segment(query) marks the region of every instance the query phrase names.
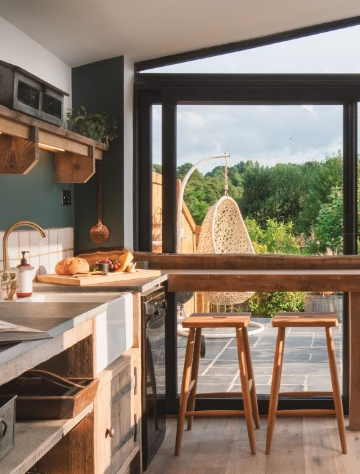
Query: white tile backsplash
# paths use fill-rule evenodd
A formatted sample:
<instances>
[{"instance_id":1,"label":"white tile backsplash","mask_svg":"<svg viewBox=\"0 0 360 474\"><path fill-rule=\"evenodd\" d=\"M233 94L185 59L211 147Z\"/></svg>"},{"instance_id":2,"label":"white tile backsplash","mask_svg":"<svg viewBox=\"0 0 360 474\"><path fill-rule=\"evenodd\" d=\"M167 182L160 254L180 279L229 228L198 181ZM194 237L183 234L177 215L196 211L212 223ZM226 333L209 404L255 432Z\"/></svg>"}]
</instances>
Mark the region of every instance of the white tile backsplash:
<instances>
[{"instance_id":1,"label":"white tile backsplash","mask_svg":"<svg viewBox=\"0 0 360 474\"><path fill-rule=\"evenodd\" d=\"M57 234L58 234L57 238L58 246L58 251L65 251L66 249L66 233L65 228L61 229L58 229Z\"/></svg>"},{"instance_id":2,"label":"white tile backsplash","mask_svg":"<svg viewBox=\"0 0 360 474\"><path fill-rule=\"evenodd\" d=\"M36 231L30 231L30 254L31 256L35 256L40 254L40 239L42 238L40 234Z\"/></svg>"},{"instance_id":3,"label":"white tile backsplash","mask_svg":"<svg viewBox=\"0 0 360 474\"><path fill-rule=\"evenodd\" d=\"M49 267L47 273L51 273L49 274L55 273L55 268L56 264L62 259L59 259L59 255L58 252L54 252L56 253L50 253L49 256Z\"/></svg>"},{"instance_id":4,"label":"white tile backsplash","mask_svg":"<svg viewBox=\"0 0 360 474\"><path fill-rule=\"evenodd\" d=\"M49 252L49 232L47 229L45 232L45 238L40 238L39 245L40 248L39 249L40 256L43 255L47 255Z\"/></svg>"},{"instance_id":5,"label":"white tile backsplash","mask_svg":"<svg viewBox=\"0 0 360 474\"><path fill-rule=\"evenodd\" d=\"M21 256L21 251L29 251L30 253L25 255L28 261L36 270L36 274L40 273L45 274L55 273L55 267L58 262L64 258L73 257L73 227L57 228L45 229L46 238L42 238L40 234L36 231L13 231L8 238L8 251L9 267L17 266L20 262ZM0 245L0 269L3 269L2 245ZM0 244L2 244L3 240L4 232L0 230Z\"/></svg>"},{"instance_id":6,"label":"white tile backsplash","mask_svg":"<svg viewBox=\"0 0 360 474\"><path fill-rule=\"evenodd\" d=\"M8 259L11 260L19 258L19 247L19 232L12 232L8 237L8 244L7 248L8 252Z\"/></svg>"},{"instance_id":7,"label":"white tile backsplash","mask_svg":"<svg viewBox=\"0 0 360 474\"><path fill-rule=\"evenodd\" d=\"M47 255L40 255L40 259L39 274L45 274L50 273L49 270L50 267L49 262L49 254L45 254Z\"/></svg>"},{"instance_id":8,"label":"white tile backsplash","mask_svg":"<svg viewBox=\"0 0 360 474\"><path fill-rule=\"evenodd\" d=\"M53 253L57 251L58 251L58 229L49 229L49 253Z\"/></svg>"},{"instance_id":9,"label":"white tile backsplash","mask_svg":"<svg viewBox=\"0 0 360 474\"><path fill-rule=\"evenodd\" d=\"M26 251L30 253L30 232L28 231L22 231L20 232L19 233L19 242L20 252L22 251ZM25 254L26 258L30 254Z\"/></svg>"},{"instance_id":10,"label":"white tile backsplash","mask_svg":"<svg viewBox=\"0 0 360 474\"><path fill-rule=\"evenodd\" d=\"M66 227L65 230L66 239L65 248L66 251L73 249L73 243L74 239L73 234L73 228L71 227Z\"/></svg>"}]
</instances>

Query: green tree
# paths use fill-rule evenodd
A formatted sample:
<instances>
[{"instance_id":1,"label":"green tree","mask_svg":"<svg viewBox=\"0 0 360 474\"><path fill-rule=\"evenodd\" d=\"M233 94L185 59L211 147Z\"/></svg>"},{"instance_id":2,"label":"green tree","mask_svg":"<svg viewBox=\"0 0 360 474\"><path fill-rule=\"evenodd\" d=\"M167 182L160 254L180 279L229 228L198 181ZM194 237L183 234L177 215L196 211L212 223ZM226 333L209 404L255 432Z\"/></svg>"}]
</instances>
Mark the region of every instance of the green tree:
<instances>
[{"instance_id":1,"label":"green tree","mask_svg":"<svg viewBox=\"0 0 360 474\"><path fill-rule=\"evenodd\" d=\"M152 167L152 171L157 173L162 174L162 165L158 164L153 164Z\"/></svg>"},{"instance_id":2,"label":"green tree","mask_svg":"<svg viewBox=\"0 0 360 474\"><path fill-rule=\"evenodd\" d=\"M333 254L341 254L343 250L343 201L342 190L336 187L332 189L328 203L321 204L318 216L316 217L313 234L307 241L307 249L309 253L326 253L330 251Z\"/></svg>"},{"instance_id":3,"label":"green tree","mask_svg":"<svg viewBox=\"0 0 360 474\"><path fill-rule=\"evenodd\" d=\"M308 190L303 196L301 202L301 211L297 219L295 227L298 233L303 233L308 236L310 235L322 205L330 202L333 188L342 189L342 172L343 160L340 150L337 154L328 156L321 162L313 162L303 165L306 170L306 176L308 183Z\"/></svg>"},{"instance_id":4,"label":"green tree","mask_svg":"<svg viewBox=\"0 0 360 474\"><path fill-rule=\"evenodd\" d=\"M257 163L243 167L244 171L242 178L243 192L240 202L240 206L245 216L253 218L258 222L261 227L265 228L268 219L275 219L284 223L296 221L301 210L301 201L307 191L307 181L305 177L303 166L294 164L279 164L273 167L267 167L261 166Z\"/></svg>"}]
</instances>

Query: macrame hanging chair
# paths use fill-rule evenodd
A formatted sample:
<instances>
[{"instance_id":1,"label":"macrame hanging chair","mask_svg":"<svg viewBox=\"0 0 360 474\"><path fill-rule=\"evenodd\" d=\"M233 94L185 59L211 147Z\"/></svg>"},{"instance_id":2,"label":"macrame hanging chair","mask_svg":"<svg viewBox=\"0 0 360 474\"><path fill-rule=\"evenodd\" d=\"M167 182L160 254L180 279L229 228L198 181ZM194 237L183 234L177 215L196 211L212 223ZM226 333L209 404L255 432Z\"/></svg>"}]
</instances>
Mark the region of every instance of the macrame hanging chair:
<instances>
[{"instance_id":1,"label":"macrame hanging chair","mask_svg":"<svg viewBox=\"0 0 360 474\"><path fill-rule=\"evenodd\" d=\"M225 195L218 200L209 210L202 224L197 249L197 253L206 254L237 254L241 253L254 254L255 252L245 224L238 206L234 199L227 195L227 164L225 164ZM244 303L252 296L253 292L203 292L205 300L215 305L231 305Z\"/></svg>"},{"instance_id":2,"label":"macrame hanging chair","mask_svg":"<svg viewBox=\"0 0 360 474\"><path fill-rule=\"evenodd\" d=\"M202 224L197 247L197 253L206 254L237 254L242 253L255 254L253 246L239 208L235 200L228 195L228 170L227 159L229 155L225 154L220 157L225 158L224 177L225 182L224 191L224 196L219 199L209 210ZM206 304L208 302L214 305L232 305L244 303L253 295L253 292L202 292ZM231 333L220 333L210 329L204 333L204 337L213 339L233 337ZM251 321L249 325L257 327L248 334L253 335L263 331L265 326L262 323ZM179 322L177 330L178 334L182 336L188 336L188 330L183 328ZM195 165L184 179L185 185L189 175L197 165ZM179 317L180 320L185 318Z\"/></svg>"}]
</instances>

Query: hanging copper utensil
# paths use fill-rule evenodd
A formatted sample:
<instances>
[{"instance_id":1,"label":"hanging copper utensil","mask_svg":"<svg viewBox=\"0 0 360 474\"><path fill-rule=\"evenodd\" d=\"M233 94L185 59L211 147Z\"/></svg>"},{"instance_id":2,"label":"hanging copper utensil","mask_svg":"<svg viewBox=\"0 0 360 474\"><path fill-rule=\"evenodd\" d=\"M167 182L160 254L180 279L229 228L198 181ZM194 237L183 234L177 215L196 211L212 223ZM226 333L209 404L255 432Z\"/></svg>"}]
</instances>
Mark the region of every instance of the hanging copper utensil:
<instances>
[{"instance_id":1,"label":"hanging copper utensil","mask_svg":"<svg viewBox=\"0 0 360 474\"><path fill-rule=\"evenodd\" d=\"M101 161L98 165L98 223L91 227L89 232L91 241L96 244L100 244L108 241L110 236L110 232L108 228L102 223L103 205L103 170Z\"/></svg>"}]
</instances>

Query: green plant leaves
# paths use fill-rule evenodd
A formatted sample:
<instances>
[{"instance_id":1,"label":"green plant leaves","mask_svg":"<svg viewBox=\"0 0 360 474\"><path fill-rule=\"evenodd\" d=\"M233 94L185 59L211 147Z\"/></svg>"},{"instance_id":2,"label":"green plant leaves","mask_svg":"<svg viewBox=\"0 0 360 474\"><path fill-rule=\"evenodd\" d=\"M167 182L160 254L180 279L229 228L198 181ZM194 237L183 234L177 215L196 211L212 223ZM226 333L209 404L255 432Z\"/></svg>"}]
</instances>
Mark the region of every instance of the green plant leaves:
<instances>
[{"instance_id":1,"label":"green plant leaves","mask_svg":"<svg viewBox=\"0 0 360 474\"><path fill-rule=\"evenodd\" d=\"M117 123L115 119L111 117L105 112L94 114L89 114L84 106L79 106L78 108L68 109L67 115L68 121L68 129L74 132L100 142L108 146L111 141L117 137Z\"/></svg>"}]
</instances>

